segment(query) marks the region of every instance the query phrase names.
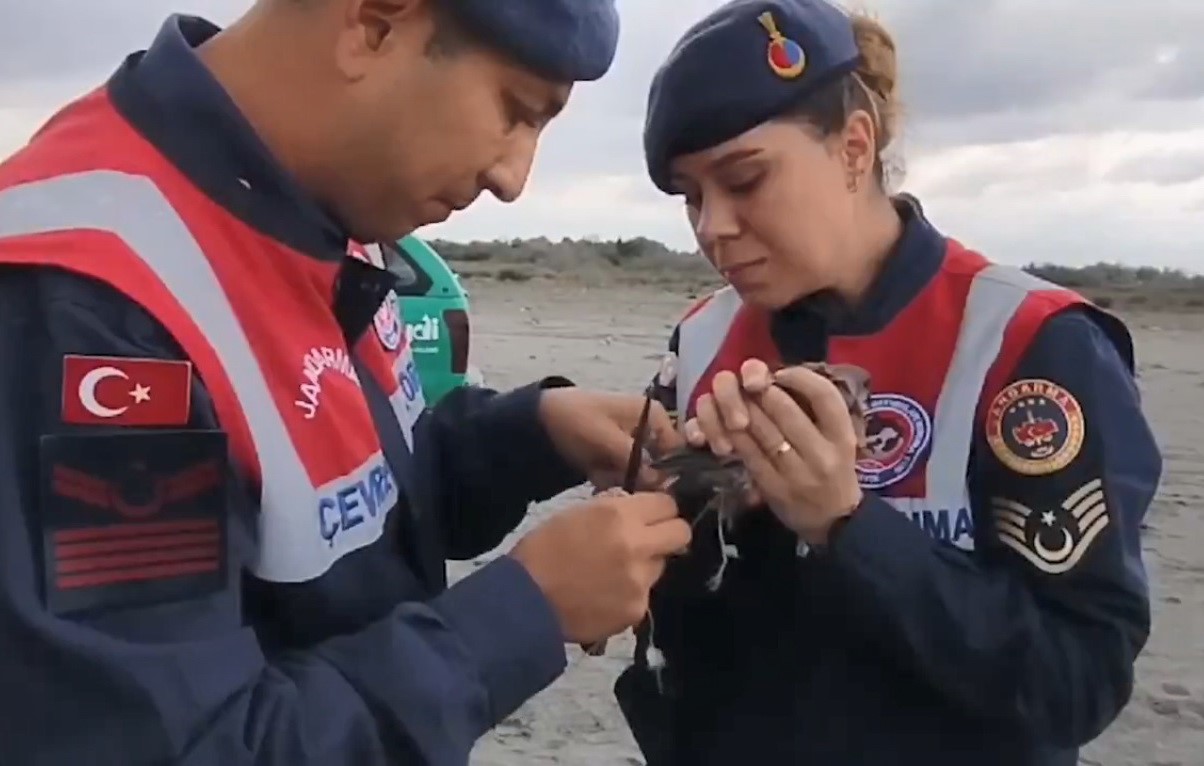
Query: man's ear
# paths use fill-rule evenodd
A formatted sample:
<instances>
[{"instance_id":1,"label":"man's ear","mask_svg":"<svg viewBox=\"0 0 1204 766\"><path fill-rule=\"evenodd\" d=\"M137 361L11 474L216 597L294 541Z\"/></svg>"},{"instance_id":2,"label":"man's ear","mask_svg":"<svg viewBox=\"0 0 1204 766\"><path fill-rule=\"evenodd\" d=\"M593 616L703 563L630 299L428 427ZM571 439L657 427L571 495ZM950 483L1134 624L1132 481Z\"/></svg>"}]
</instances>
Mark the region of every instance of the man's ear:
<instances>
[{"instance_id":1,"label":"man's ear","mask_svg":"<svg viewBox=\"0 0 1204 766\"><path fill-rule=\"evenodd\" d=\"M419 53L434 32L433 8L435 0L334 0L340 6L339 27L336 58L339 69L351 80L358 80L367 74L375 63L384 57L395 57L399 50L410 48Z\"/></svg>"}]
</instances>

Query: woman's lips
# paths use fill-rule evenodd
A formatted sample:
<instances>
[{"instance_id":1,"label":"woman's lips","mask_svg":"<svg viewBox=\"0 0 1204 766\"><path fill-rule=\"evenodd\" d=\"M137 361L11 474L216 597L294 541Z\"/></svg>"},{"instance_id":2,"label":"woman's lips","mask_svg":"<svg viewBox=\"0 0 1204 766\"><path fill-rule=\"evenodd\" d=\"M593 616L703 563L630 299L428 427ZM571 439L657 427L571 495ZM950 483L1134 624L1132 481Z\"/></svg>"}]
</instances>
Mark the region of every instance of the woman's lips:
<instances>
[{"instance_id":1,"label":"woman's lips","mask_svg":"<svg viewBox=\"0 0 1204 766\"><path fill-rule=\"evenodd\" d=\"M740 276L746 277L750 275L752 269L765 263L765 259L757 260L725 267L720 271L728 281L737 281Z\"/></svg>"}]
</instances>

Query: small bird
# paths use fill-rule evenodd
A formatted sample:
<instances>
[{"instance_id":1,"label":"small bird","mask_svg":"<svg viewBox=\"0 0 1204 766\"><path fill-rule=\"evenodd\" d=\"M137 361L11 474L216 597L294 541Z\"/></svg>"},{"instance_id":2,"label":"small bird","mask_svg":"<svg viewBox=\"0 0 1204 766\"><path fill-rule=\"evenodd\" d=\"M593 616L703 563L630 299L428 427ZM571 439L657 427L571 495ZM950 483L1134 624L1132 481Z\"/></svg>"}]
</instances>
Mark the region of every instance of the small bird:
<instances>
[{"instance_id":1,"label":"small bird","mask_svg":"<svg viewBox=\"0 0 1204 766\"><path fill-rule=\"evenodd\" d=\"M706 582L708 590L715 591L721 586L729 560L740 557L738 549L727 541L727 534L741 513L752 508L748 501L752 487L751 478L742 461L734 455L719 457L707 447L686 446L666 454L651 462L650 467L668 477L662 489L674 497L681 517L694 526L713 512L719 518L716 527L721 557L719 568ZM869 372L860 367L846 364L806 363L801 365L831 380L843 395L856 434L859 451L866 448L867 426L871 392ZM810 404L785 386L780 386L811 417L815 416ZM608 643L604 640L584 648L588 655L600 656ZM637 437L637 448L642 451L642 445Z\"/></svg>"},{"instance_id":2,"label":"small bird","mask_svg":"<svg viewBox=\"0 0 1204 766\"><path fill-rule=\"evenodd\" d=\"M652 462L651 467L669 477L664 489L675 497L681 516L695 526L711 512L718 516L717 532L722 556L720 567L707 583L709 590L717 590L721 583L729 560L738 557L738 550L727 542L726 535L739 515L750 507L747 499L752 488L751 479L741 460L734 456L717 456L709 448L687 446L669 453ZM859 450L865 450L870 396L870 374L862 368L845 364L808 363L801 365L831 380L843 396L856 433ZM815 417L810 404L785 386L781 386L809 416Z\"/></svg>"}]
</instances>

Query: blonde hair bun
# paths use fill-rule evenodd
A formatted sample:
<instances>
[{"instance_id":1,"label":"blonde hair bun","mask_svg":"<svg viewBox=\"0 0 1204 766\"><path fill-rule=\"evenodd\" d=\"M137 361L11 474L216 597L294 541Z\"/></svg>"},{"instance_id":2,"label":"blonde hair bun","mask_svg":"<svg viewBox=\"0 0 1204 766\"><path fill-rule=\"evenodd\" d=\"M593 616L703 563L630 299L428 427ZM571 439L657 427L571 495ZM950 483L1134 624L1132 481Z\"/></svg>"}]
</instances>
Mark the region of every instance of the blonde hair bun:
<instances>
[{"instance_id":1,"label":"blonde hair bun","mask_svg":"<svg viewBox=\"0 0 1204 766\"><path fill-rule=\"evenodd\" d=\"M854 36L861 55L856 74L879 102L881 126L887 143L895 134L899 111L896 93L898 74L896 44L891 34L879 21L866 13L859 12L851 14Z\"/></svg>"}]
</instances>

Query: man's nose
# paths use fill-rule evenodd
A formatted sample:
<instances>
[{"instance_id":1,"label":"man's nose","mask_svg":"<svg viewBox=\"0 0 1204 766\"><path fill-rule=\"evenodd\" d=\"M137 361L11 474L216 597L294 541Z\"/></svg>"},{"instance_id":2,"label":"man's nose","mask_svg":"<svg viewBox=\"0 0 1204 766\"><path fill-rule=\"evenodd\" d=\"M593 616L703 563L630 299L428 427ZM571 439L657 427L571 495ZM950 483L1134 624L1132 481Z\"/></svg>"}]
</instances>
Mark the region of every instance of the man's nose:
<instances>
[{"instance_id":1,"label":"man's nose","mask_svg":"<svg viewBox=\"0 0 1204 766\"><path fill-rule=\"evenodd\" d=\"M525 188L530 175L538 140L538 134L533 131L521 131L514 139L501 159L486 172L485 187L500 201L507 203L517 200Z\"/></svg>"}]
</instances>

